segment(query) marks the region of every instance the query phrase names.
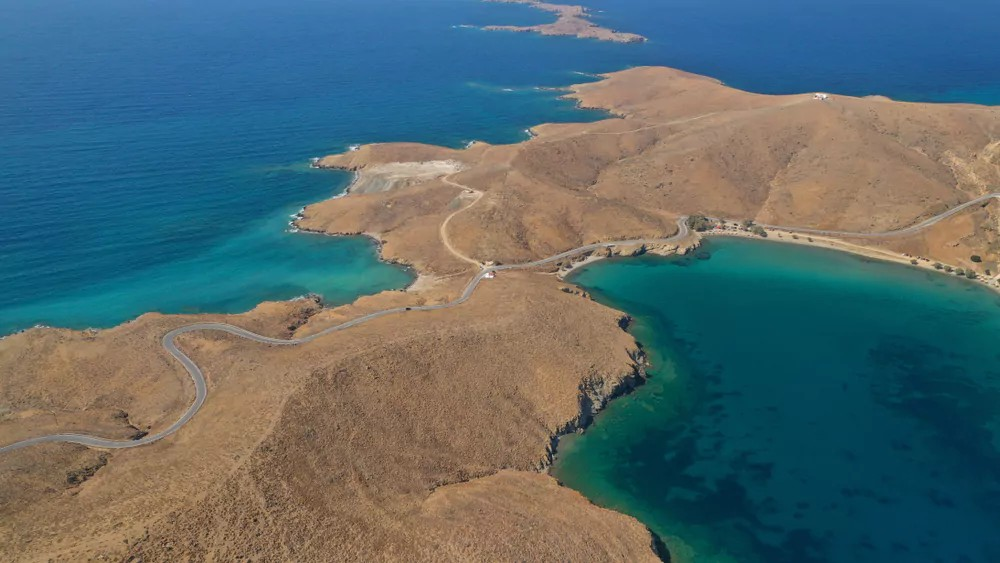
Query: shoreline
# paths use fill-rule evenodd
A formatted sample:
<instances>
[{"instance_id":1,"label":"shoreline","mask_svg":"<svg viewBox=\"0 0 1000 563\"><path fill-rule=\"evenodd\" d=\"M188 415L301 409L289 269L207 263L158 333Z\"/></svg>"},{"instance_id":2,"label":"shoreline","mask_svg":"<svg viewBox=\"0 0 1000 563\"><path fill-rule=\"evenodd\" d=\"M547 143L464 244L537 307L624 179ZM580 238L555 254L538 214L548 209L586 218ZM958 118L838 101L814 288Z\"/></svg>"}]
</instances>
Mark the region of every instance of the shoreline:
<instances>
[{"instance_id":1,"label":"shoreline","mask_svg":"<svg viewBox=\"0 0 1000 563\"><path fill-rule=\"evenodd\" d=\"M690 245L675 252L667 253L658 252L654 249L644 248L638 254L624 255L609 254L605 255L591 254L554 273L561 280L575 285L572 278L575 273L593 264L608 259L626 259L648 254L666 257L686 254L701 247L702 240L714 238L737 238L766 242L791 244L840 252L858 257L894 264L958 279L982 286L1000 294L1000 273L991 277L979 276L974 279L941 269L934 268L935 261L921 257L914 257L889 250L852 243L831 237L815 235L802 235L788 231L768 228L769 237L763 237L747 232L710 232L692 233Z\"/></svg>"},{"instance_id":2,"label":"shoreline","mask_svg":"<svg viewBox=\"0 0 1000 563\"><path fill-rule=\"evenodd\" d=\"M980 285L996 292L1000 293L1000 273L989 277L979 275L974 279L941 269L934 268L935 261L922 257L916 257L886 249L858 244L833 237L818 235L807 235L785 230L768 228L768 237L761 237L748 232L712 232L698 233L705 238L744 238L766 242L785 243L837 251L863 258L895 264L959 279ZM956 271L961 268L940 263L947 267L951 267Z\"/></svg>"},{"instance_id":3,"label":"shoreline","mask_svg":"<svg viewBox=\"0 0 1000 563\"><path fill-rule=\"evenodd\" d=\"M644 43L649 39L639 34L619 31L599 25L593 21L591 10L581 5L551 3L541 0L484 0L493 3L524 5L534 9L554 14L557 18L554 22L527 26L507 25L488 25L480 28L485 31L502 31L536 33L545 36L564 36L627 44Z\"/></svg>"}]
</instances>

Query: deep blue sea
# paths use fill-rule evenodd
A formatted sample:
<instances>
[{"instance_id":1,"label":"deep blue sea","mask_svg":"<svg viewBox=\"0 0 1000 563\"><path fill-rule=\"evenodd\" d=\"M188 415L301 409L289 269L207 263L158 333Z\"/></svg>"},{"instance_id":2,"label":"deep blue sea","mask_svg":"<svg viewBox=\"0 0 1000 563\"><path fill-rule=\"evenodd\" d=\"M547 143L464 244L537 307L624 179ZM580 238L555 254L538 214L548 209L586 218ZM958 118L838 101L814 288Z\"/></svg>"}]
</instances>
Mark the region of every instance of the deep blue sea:
<instances>
[{"instance_id":1,"label":"deep blue sea","mask_svg":"<svg viewBox=\"0 0 1000 563\"><path fill-rule=\"evenodd\" d=\"M826 250L769 242L733 239L711 241L696 255L680 258L647 258L601 262L584 269L573 279L605 304L631 313L637 320L631 331L648 349L652 365L649 382L626 397L613 401L584 434L561 439L553 475L599 504L636 516L664 539L675 563L960 563L1000 562L1000 390L1000 295L966 280Z\"/></svg>"},{"instance_id":2,"label":"deep blue sea","mask_svg":"<svg viewBox=\"0 0 1000 563\"><path fill-rule=\"evenodd\" d=\"M879 93L912 100L956 100L1000 103L1000 52L993 39L1000 6L995 0L802 2L798 0L593 0L602 24L648 35L648 45L625 45L507 33L487 33L460 25L544 22L545 15L523 6L456 0L181 0L166 2L125 0L0 0L0 334L39 323L71 327L110 326L148 311L243 311L260 301L317 292L336 302L407 283L409 274L375 261L369 241L286 234L286 217L305 204L336 194L350 180L343 174L308 170L307 159L365 142L411 140L459 146L472 139L514 143L536 122L597 119L534 87L564 85L586 79L574 72L604 72L642 64L664 64L716 76L735 86L763 92L822 90L853 94Z\"/></svg>"},{"instance_id":3,"label":"deep blue sea","mask_svg":"<svg viewBox=\"0 0 1000 563\"><path fill-rule=\"evenodd\" d=\"M536 123L600 119L600 113L579 111L544 88L588 80L586 75L640 65L667 65L717 77L736 87L767 93L822 91L913 100L1000 103L999 1L995 0L586 0L604 25L649 36L643 46L479 31L463 25L545 22L545 15L523 6L455 0L0 0L0 335L39 323L77 328L111 326L146 312L240 312L261 301L318 292L333 304L409 283L410 273L378 261L371 240L287 233L287 221L301 206L340 193L348 175L308 169L309 157L341 151L356 143L408 140L460 146L473 139L515 143ZM657 362L653 380L635 395L618 400L582 439L565 443L555 474L596 501L636 515L667 540L677 560L775 562L998 561L998 379L995 343L1000 331L996 298L957 281L813 250L732 241L713 244L711 260L610 262L585 270L578 278L601 298L638 316L636 332Z\"/></svg>"}]
</instances>

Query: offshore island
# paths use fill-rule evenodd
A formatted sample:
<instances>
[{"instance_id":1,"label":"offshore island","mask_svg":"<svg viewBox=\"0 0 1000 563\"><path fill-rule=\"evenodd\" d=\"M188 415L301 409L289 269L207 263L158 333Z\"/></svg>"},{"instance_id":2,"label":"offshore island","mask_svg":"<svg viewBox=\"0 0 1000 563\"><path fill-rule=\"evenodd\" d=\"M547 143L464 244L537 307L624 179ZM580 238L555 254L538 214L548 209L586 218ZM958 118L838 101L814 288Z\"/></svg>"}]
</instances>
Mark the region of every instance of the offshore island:
<instances>
[{"instance_id":1,"label":"offshore island","mask_svg":"<svg viewBox=\"0 0 1000 563\"><path fill-rule=\"evenodd\" d=\"M530 26L491 25L483 28L488 31L501 31L530 32L553 36L570 36L586 39L592 39L622 43L638 43L645 42L646 38L637 34L618 31L600 26L592 22L588 10L582 6L551 3L538 0L487 0L498 3L521 4L540 10L555 14L557 19L553 23Z\"/></svg>"},{"instance_id":2,"label":"offshore island","mask_svg":"<svg viewBox=\"0 0 1000 563\"><path fill-rule=\"evenodd\" d=\"M407 291L383 292L331 310L315 299L263 304L245 315L147 316L103 332L37 328L0 340L0 371L11 374L0 393L8 409L0 420L0 445L66 431L128 442L159 433L182 417L198 391L189 374L162 345L165 333L196 323L225 322L273 339L300 339L388 308L400 311L293 346L270 345L216 330L181 332L172 341L207 375L207 398L199 412L173 435L140 448L103 450L60 441L3 452L0 463L16 485L3 489L0 553L11 560L112 558L122 560L366 558L467 559L658 559L666 548L636 519L598 507L546 474L558 436L586 426L605 403L643 382L646 360L622 313L599 304L560 277L580 262L611 254L682 253L699 244L688 228L817 244L954 271L960 268L995 286L1000 247L994 192L1000 183L1000 109L972 105L907 103L813 93L773 96L741 92L712 79L666 68L643 67L610 74L597 82L573 86L568 94L583 107L607 110L610 118L593 123L537 125L534 138L511 146L475 143L463 150L410 143L375 144L318 160L317 166L356 171L349 195L307 206L295 223L300 229L331 234L365 234L380 241L383 258L411 266L419 277ZM563 256L559 253L612 241L640 241ZM500 269L550 259L533 267Z\"/></svg>"}]
</instances>

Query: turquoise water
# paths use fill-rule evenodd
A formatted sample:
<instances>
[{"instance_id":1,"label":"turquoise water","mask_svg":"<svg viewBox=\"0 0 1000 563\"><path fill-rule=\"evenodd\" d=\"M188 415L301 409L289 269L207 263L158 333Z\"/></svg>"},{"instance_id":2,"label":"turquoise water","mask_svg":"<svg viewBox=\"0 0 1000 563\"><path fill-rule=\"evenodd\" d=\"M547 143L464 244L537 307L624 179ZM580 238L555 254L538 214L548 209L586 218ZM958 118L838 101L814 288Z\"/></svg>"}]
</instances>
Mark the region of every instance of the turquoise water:
<instances>
[{"instance_id":1,"label":"turquoise water","mask_svg":"<svg viewBox=\"0 0 1000 563\"><path fill-rule=\"evenodd\" d=\"M1000 386L1000 296L963 280L825 250L749 240L712 240L698 256L677 259L647 258L596 263L573 278L602 302L635 315L634 335L648 348L653 365L648 383L608 407L585 434L560 441L554 476L600 504L634 515L665 539L676 560L788 563L919 561L1000 562Z\"/></svg>"},{"instance_id":2,"label":"turquoise water","mask_svg":"<svg viewBox=\"0 0 1000 563\"><path fill-rule=\"evenodd\" d=\"M547 17L523 6L456 0L178 0L167 3L126 0L0 1L0 335L39 323L73 327L108 327L146 312L246 311L259 301L319 292L334 304L409 282L410 274L377 260L370 240L288 233L287 217L304 205L341 192L349 176L307 169L308 159L359 143L407 140L459 146L475 138L501 144L518 141L537 122L597 120L603 114L580 111L545 88L588 80L584 75L644 64L672 66L720 78L736 87L770 93L825 90L845 94L881 94L900 99L1000 104L1000 50L994 46L1000 1L846 0L839 2L716 0L588 0L603 25L647 35L651 42L635 46L475 30L462 24L534 24ZM815 250L735 241L712 243L708 260L606 262L587 269L577 277L601 299L636 314L635 334L650 347L655 377L634 395L614 403L582 439L563 441L556 473L595 501L636 515L667 539L677 558L694 549L703 561L998 561L998 449L997 297L955 280Z\"/></svg>"},{"instance_id":3,"label":"turquoise water","mask_svg":"<svg viewBox=\"0 0 1000 563\"><path fill-rule=\"evenodd\" d=\"M405 284L405 278L367 255L369 244L361 240L301 240L276 219L288 210L339 192L348 180L344 175L306 171L307 159L364 142L410 140L459 146L472 139L511 143L524 138L524 129L539 122L596 119L600 114L581 112L540 88L587 80L575 72L603 72L640 64L665 64L717 76L737 86L767 92L826 90L855 94L877 92L900 98L1000 102L1000 50L995 49L992 23L1000 19L1000 3L989 0L800 3L792 0L771 0L766 7L741 0L594 0L602 24L648 34L648 45L624 45L508 33L486 33L460 25L539 23L545 15L525 7L466 0L178 0L170 3L123 0L0 0L0 334L39 323L78 327L112 325L147 311L238 310L264 299L291 297L302 291L322 292L334 301Z\"/></svg>"}]
</instances>

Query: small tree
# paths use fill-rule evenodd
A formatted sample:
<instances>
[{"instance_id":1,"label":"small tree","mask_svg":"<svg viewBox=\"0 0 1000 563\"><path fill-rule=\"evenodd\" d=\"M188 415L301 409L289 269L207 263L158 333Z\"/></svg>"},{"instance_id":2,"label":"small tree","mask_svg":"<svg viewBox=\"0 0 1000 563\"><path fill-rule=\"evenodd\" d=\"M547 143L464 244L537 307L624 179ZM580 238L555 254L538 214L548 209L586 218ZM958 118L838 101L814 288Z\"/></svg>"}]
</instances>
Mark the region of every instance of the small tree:
<instances>
[{"instance_id":1,"label":"small tree","mask_svg":"<svg viewBox=\"0 0 1000 563\"><path fill-rule=\"evenodd\" d=\"M953 272L954 270L950 265L946 265L945 267L944 265L944 270L949 273Z\"/></svg>"},{"instance_id":2,"label":"small tree","mask_svg":"<svg viewBox=\"0 0 1000 563\"><path fill-rule=\"evenodd\" d=\"M976 272L970 269L966 271L965 275L968 279L973 280L977 279L977 277L978 277Z\"/></svg>"},{"instance_id":3,"label":"small tree","mask_svg":"<svg viewBox=\"0 0 1000 563\"><path fill-rule=\"evenodd\" d=\"M765 229L758 225L753 225L750 229L751 232L756 235L761 237L766 238L768 235Z\"/></svg>"},{"instance_id":4,"label":"small tree","mask_svg":"<svg viewBox=\"0 0 1000 563\"><path fill-rule=\"evenodd\" d=\"M711 221L706 217L702 215L693 215L688 218L687 222L690 229L700 232L709 230L713 225Z\"/></svg>"},{"instance_id":5,"label":"small tree","mask_svg":"<svg viewBox=\"0 0 1000 563\"><path fill-rule=\"evenodd\" d=\"M751 230L751 229L754 225L754 221L750 219L745 220L741 222L741 227L745 230Z\"/></svg>"},{"instance_id":6,"label":"small tree","mask_svg":"<svg viewBox=\"0 0 1000 563\"><path fill-rule=\"evenodd\" d=\"M982 260L981 256L977 255L972 255L970 258L972 262L976 263L980 263L983 261Z\"/></svg>"},{"instance_id":7,"label":"small tree","mask_svg":"<svg viewBox=\"0 0 1000 563\"><path fill-rule=\"evenodd\" d=\"M933 267L937 270L941 270L945 267L939 262L935 262L933 265Z\"/></svg>"},{"instance_id":8,"label":"small tree","mask_svg":"<svg viewBox=\"0 0 1000 563\"><path fill-rule=\"evenodd\" d=\"M961 276L965 275L965 271L963 268L959 268L955 270L955 274L959 276Z\"/></svg>"}]
</instances>

